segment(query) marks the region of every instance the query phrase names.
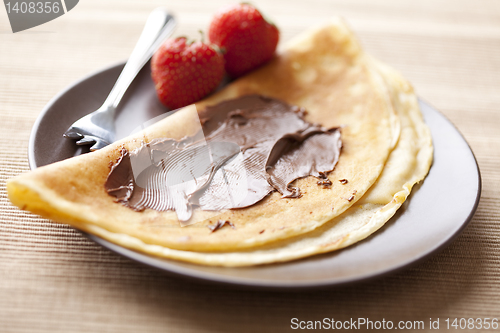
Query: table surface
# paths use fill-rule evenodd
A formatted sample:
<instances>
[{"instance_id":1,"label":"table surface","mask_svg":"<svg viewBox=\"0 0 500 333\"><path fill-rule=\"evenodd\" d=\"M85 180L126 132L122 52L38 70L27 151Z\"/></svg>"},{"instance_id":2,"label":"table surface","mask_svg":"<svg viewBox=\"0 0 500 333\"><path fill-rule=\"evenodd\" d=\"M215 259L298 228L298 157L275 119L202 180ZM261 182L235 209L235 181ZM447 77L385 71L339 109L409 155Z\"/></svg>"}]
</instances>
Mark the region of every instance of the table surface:
<instances>
[{"instance_id":1,"label":"table surface","mask_svg":"<svg viewBox=\"0 0 500 333\"><path fill-rule=\"evenodd\" d=\"M440 319L440 329L445 329L445 318L500 318L500 5L500 0L438 0L338 1L320 0L298 1L252 1L280 26L282 41L286 41L306 28L337 15L344 16L358 35L368 52L399 70L411 81L419 95L446 115L461 131L475 153L482 174L483 190L478 210L469 226L450 246L428 260L403 271L379 279L341 288L302 292L260 292L207 284L169 276L116 255L83 237L78 231L19 210L11 205L6 195L5 182L10 177L28 171L27 152L29 134L35 119L48 101L68 85L87 74L126 59L133 47L151 10L163 5L178 14L179 24L176 34L197 37L199 29L206 29L213 13L227 1L152 1L84 0L64 16L38 27L12 35L5 10L0 12L0 332L7 332L256 332L291 331L291 319L308 320L367 318L371 320L412 321L423 320L429 330L429 318Z\"/></svg>"}]
</instances>

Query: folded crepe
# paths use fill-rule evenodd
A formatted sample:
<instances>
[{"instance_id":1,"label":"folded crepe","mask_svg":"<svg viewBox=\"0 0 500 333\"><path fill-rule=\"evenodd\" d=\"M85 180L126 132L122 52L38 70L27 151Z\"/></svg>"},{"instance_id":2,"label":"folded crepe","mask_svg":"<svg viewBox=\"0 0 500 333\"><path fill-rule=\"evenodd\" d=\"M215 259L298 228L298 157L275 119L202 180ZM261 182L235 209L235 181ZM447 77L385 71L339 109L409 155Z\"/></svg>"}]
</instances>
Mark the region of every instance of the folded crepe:
<instances>
[{"instance_id":1,"label":"folded crepe","mask_svg":"<svg viewBox=\"0 0 500 333\"><path fill-rule=\"evenodd\" d=\"M289 260L343 247L367 237L387 221L406 199L413 185L425 177L432 161L432 146L429 131L423 122L415 95L407 82L391 69L378 63L365 54L351 32L340 19L308 31L291 41L270 63L232 83L207 99L184 109L148 128L143 132L115 143L99 151L49 165L9 180L7 186L10 200L17 206L58 222L66 223L129 248L165 257L212 265L240 266ZM336 169L327 176L334 183L329 189L318 186L316 177L308 177L295 181L304 195L300 198L283 199L279 193L274 193L251 207L220 212L195 210L192 218L199 222L182 228L173 211L161 212L148 209L138 212L117 203L105 190L104 185L112 164L119 158L122 148L130 150L157 138L181 139L197 132L197 111L223 101L249 94L259 94L279 99L307 110L306 120L329 128L341 126L343 147ZM211 232L209 228L216 220L229 221L235 226Z\"/></svg>"},{"instance_id":2,"label":"folded crepe","mask_svg":"<svg viewBox=\"0 0 500 333\"><path fill-rule=\"evenodd\" d=\"M382 227L396 212L406 200L415 184L425 178L432 162L433 148L429 129L425 124L419 109L418 101L411 86L401 75L388 66L373 60L375 66L389 87L392 101L401 121L401 135L395 148L391 153L382 173L377 181L362 198L342 214L314 230L299 236L275 242L250 250L223 252L199 252L178 250L156 245L147 244L137 238L123 234L113 233L96 226L91 226L92 233L120 245L146 253L157 256L208 265L234 267L273 263L292 260L340 249L364 239Z\"/></svg>"}]
</instances>

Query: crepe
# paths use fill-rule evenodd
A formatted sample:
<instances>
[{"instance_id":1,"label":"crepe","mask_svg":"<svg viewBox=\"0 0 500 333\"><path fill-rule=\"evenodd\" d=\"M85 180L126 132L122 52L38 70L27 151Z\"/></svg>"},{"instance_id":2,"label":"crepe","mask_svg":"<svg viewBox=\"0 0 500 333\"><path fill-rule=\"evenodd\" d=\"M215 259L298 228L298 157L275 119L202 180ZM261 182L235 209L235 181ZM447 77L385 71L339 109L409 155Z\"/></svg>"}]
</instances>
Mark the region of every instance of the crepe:
<instances>
[{"instance_id":1,"label":"crepe","mask_svg":"<svg viewBox=\"0 0 500 333\"><path fill-rule=\"evenodd\" d=\"M287 261L336 250L346 247L368 237L380 228L391 218L407 199L414 185L424 179L430 168L433 158L433 148L430 132L423 119L419 109L418 101L411 86L400 74L384 64L373 60L375 66L383 77L390 90L392 101L401 121L401 134L396 147L392 152L380 177L368 192L354 205L345 212L322 226L306 234L260 247L254 250L214 253L175 250L160 246L147 244L136 238L123 234L112 233L96 226L89 226L93 233L120 245L152 255L207 265L232 267L264 264Z\"/></svg>"},{"instance_id":2,"label":"crepe","mask_svg":"<svg viewBox=\"0 0 500 333\"><path fill-rule=\"evenodd\" d=\"M311 232L340 215L359 200L378 179L392 150L398 141L400 131L399 122L388 87L372 60L364 53L352 33L341 20L313 29L292 40L270 63L230 84L223 90L196 105L198 110L221 101L243 95L256 93L280 99L307 109L306 120L327 127L342 126L343 149L336 167L328 176L334 185L327 189L317 185L317 179L309 177L298 180L297 184L304 194L300 199L284 199L276 192L252 207L222 212L195 211L193 218L201 222L185 227L180 227L174 212L159 212L151 210L137 212L114 202L103 188L112 163L118 158L123 147L131 150L155 138L166 137L176 139L196 134L197 114L194 106L187 107L135 136L123 140L98 151L43 167L10 180L7 185L10 200L17 206L58 222L67 223L87 232L95 233L129 247L140 248L127 241L118 241L114 235L126 235L140 244L148 244L174 250L191 251L216 251L225 252L254 248ZM208 227L219 219L230 221L235 228L224 228L212 233ZM209 264L209 260L197 260ZM338 182L345 179L346 185Z\"/></svg>"}]
</instances>

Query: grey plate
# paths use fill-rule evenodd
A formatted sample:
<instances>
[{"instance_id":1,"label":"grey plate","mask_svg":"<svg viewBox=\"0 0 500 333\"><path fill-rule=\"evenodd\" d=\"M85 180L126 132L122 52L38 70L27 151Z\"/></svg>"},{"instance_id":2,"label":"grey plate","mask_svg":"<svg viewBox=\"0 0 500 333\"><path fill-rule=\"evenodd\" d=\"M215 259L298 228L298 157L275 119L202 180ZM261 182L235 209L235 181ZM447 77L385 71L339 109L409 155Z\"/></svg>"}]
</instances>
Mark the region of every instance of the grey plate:
<instances>
[{"instance_id":1,"label":"grey plate","mask_svg":"<svg viewBox=\"0 0 500 333\"><path fill-rule=\"evenodd\" d=\"M408 201L383 228L367 239L343 250L286 263L244 268L230 268L208 267L154 257L129 250L92 235L87 236L108 249L144 264L178 275L210 281L250 287L281 289L296 289L340 285L365 280L395 271L425 258L446 246L462 231L471 219L478 205L481 189L481 179L475 158L467 143L454 126L440 113L421 100L422 112L431 130L435 146L434 162L428 176L422 184L415 187ZM81 148L77 148L73 141L62 138L62 133L78 118L95 109L101 105L124 65L120 64L103 70L82 79L55 97L41 113L32 131L29 147L29 161L31 169L58 161L81 153ZM147 65L136 80L125 97L123 106L117 117L118 137L124 136L139 124L166 111L157 100Z\"/></svg>"}]
</instances>

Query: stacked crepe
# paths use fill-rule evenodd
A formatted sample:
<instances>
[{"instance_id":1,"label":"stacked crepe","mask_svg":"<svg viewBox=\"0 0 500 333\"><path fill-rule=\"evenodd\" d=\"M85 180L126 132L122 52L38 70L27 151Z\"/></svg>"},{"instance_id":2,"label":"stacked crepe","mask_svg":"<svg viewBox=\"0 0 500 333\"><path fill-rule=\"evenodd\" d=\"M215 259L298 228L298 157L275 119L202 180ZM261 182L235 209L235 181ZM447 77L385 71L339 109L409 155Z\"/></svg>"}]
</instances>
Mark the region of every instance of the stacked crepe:
<instances>
[{"instance_id":1,"label":"stacked crepe","mask_svg":"<svg viewBox=\"0 0 500 333\"><path fill-rule=\"evenodd\" d=\"M156 256L208 265L225 266L242 266L287 261L343 248L367 237L384 225L404 203L414 185L425 178L432 162L433 149L429 130L423 120L416 97L410 84L396 71L365 54L353 34L342 20L336 19L328 24L309 30L288 43L270 63L231 83L222 90L193 106L187 107L141 132L100 150L43 167L9 180L7 186L10 200L19 207L57 222L66 223L125 247ZM180 139L195 134L199 127L197 111L226 100L250 94L257 94L275 98L307 109L306 120L328 128L341 127L343 147L336 168L327 175L333 185L327 188L317 185L318 179L310 176L294 181L303 193L302 198L284 198L276 191L251 207L214 212L195 209L193 213L194 224L181 226L174 211L135 211L116 202L106 191L104 186L112 164L119 158L123 147L130 151L158 138ZM210 227L218 220L231 222L234 228L224 227L212 233Z\"/></svg>"}]
</instances>

